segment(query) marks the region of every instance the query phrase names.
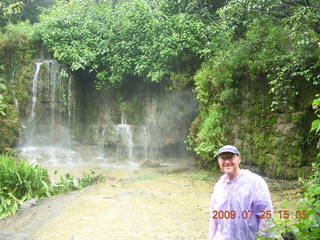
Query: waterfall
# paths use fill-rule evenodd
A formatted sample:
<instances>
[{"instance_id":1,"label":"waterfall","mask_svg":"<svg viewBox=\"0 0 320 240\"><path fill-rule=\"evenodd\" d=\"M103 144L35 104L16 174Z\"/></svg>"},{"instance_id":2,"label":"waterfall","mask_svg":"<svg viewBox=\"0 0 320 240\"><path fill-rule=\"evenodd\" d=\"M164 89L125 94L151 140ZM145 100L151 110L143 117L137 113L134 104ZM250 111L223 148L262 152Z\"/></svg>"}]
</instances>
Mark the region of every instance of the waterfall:
<instances>
[{"instance_id":1,"label":"waterfall","mask_svg":"<svg viewBox=\"0 0 320 240\"><path fill-rule=\"evenodd\" d=\"M149 159L149 149L150 135L147 126L132 125L128 124L124 111L121 114L121 122L118 124L114 124L108 120L104 125L99 126L96 131L96 147L99 151L103 158L112 161L125 161L127 160L131 162Z\"/></svg>"},{"instance_id":2,"label":"waterfall","mask_svg":"<svg viewBox=\"0 0 320 240\"><path fill-rule=\"evenodd\" d=\"M117 129L123 132L124 133L125 143L127 151L128 159L131 160L133 159L133 146L134 148L132 136L131 126L126 124L120 124Z\"/></svg>"},{"instance_id":3,"label":"waterfall","mask_svg":"<svg viewBox=\"0 0 320 240\"><path fill-rule=\"evenodd\" d=\"M125 124L121 123L115 125L111 123L108 123L104 125L99 127L96 132L96 147L104 158L109 160L114 159L117 161L126 160L133 161L138 160L146 160L150 158L152 154L149 154L150 136L147 126L141 126ZM115 152L111 151L116 148ZM106 145L110 145L107 147Z\"/></svg>"},{"instance_id":4,"label":"waterfall","mask_svg":"<svg viewBox=\"0 0 320 240\"><path fill-rule=\"evenodd\" d=\"M71 78L67 79L69 80L68 83L68 107L67 105L68 113L68 124L69 128L71 127L71 123L72 107L73 107L72 105L71 90L72 80Z\"/></svg>"},{"instance_id":5,"label":"waterfall","mask_svg":"<svg viewBox=\"0 0 320 240\"><path fill-rule=\"evenodd\" d=\"M107 154L105 150L105 141L106 137L105 135L108 125L107 123L103 128L101 136L98 136L98 142L97 146L99 151L103 156L105 158L107 158Z\"/></svg>"},{"instance_id":6,"label":"waterfall","mask_svg":"<svg viewBox=\"0 0 320 240\"><path fill-rule=\"evenodd\" d=\"M143 143L144 155L144 159L147 160L148 158L148 153L149 139L149 135L148 130L146 126L143 126Z\"/></svg>"},{"instance_id":7,"label":"waterfall","mask_svg":"<svg viewBox=\"0 0 320 240\"><path fill-rule=\"evenodd\" d=\"M64 71L62 65L53 60L44 60L35 63L35 71L32 80L32 89L31 110L29 115L26 133L26 141L27 145L46 145L44 144L69 146L71 142L71 131L74 127L71 120L75 118L75 91L73 87L72 79L69 77L61 76L61 71Z\"/></svg>"},{"instance_id":8,"label":"waterfall","mask_svg":"<svg viewBox=\"0 0 320 240\"><path fill-rule=\"evenodd\" d=\"M38 82L40 70L41 64L44 62L36 62L36 69L33 77L32 84L32 108L31 112L30 123L33 123L35 116L35 108L37 101L37 96Z\"/></svg>"},{"instance_id":9,"label":"waterfall","mask_svg":"<svg viewBox=\"0 0 320 240\"><path fill-rule=\"evenodd\" d=\"M146 158L147 152L147 140L144 140L134 143L134 139L138 139L136 138L133 132L133 128L138 129L138 135L142 131L143 136L147 136L145 133L145 127L136 126L125 124L126 120L124 118L122 123L114 125L115 124L108 123L101 127L96 131L96 146L100 153L105 159L112 158L119 160L128 160L130 161L135 160L135 156L134 152L135 145L143 145L144 153L144 159ZM112 132L115 136L114 143L116 150L116 155L112 155L110 152L109 154L106 146L108 138L110 140L110 135Z\"/></svg>"},{"instance_id":10,"label":"waterfall","mask_svg":"<svg viewBox=\"0 0 320 240\"><path fill-rule=\"evenodd\" d=\"M35 152L40 148L45 153L45 148L49 149L48 157L50 164L55 162L59 158L62 162L69 158L61 149L79 151L83 159L90 159L104 165L109 165L121 163L138 165L147 162L155 162L177 157L185 156L183 142L187 133L188 119L193 119L192 113L198 108L189 102L193 94L165 94L158 96L146 97L144 104L137 104L137 112L134 104L141 96L132 99L132 104L122 105L123 100L117 101L117 95L110 90L97 91L94 87L91 75L76 73L75 78L69 75L61 64L53 60L37 60L34 64L34 71L30 79L30 85L32 79L32 86L29 90L30 95L27 103L23 102L24 110L21 103L15 99L17 109L20 103L21 116L27 116L22 119L23 125L19 141L21 147L29 147L29 152ZM68 162L74 162L80 158L76 155ZM135 108L127 111L120 111L128 108ZM17 90L13 95L13 99L18 94ZM78 92L84 95L78 98ZM130 103L131 98L124 100ZM71 142L72 138L78 142ZM41 160L41 155L36 157Z\"/></svg>"},{"instance_id":11,"label":"waterfall","mask_svg":"<svg viewBox=\"0 0 320 240\"><path fill-rule=\"evenodd\" d=\"M46 64L47 69L50 74L51 84L51 115L50 113L51 119L50 117L51 123L51 132L50 139L50 144L53 144L54 142L55 137L56 133L57 135L60 133L57 133L58 129L56 127L56 90L58 74L58 65L53 63L52 65L50 64ZM60 117L60 112L59 110L58 117L59 119ZM60 95L59 97L59 102L60 100Z\"/></svg>"},{"instance_id":12,"label":"waterfall","mask_svg":"<svg viewBox=\"0 0 320 240\"><path fill-rule=\"evenodd\" d=\"M13 84L15 80L15 75L16 69L14 66L12 72L11 77L9 83L9 85L12 85Z\"/></svg>"},{"instance_id":13,"label":"waterfall","mask_svg":"<svg viewBox=\"0 0 320 240\"><path fill-rule=\"evenodd\" d=\"M119 139L119 143L117 146L118 157L119 156L124 154L122 153L126 153L127 157L128 160L132 161L134 157L133 152L134 147L133 140L133 136L131 127L132 126L127 124L127 120L124 116L124 112L122 112L121 115L121 124L116 125L115 127L116 135L117 135ZM124 150L123 148L123 144L125 148Z\"/></svg>"},{"instance_id":14,"label":"waterfall","mask_svg":"<svg viewBox=\"0 0 320 240\"><path fill-rule=\"evenodd\" d=\"M124 113L122 110L121 115L121 125L126 125L127 121L124 115Z\"/></svg>"},{"instance_id":15,"label":"waterfall","mask_svg":"<svg viewBox=\"0 0 320 240\"><path fill-rule=\"evenodd\" d=\"M16 97L15 92L16 91L12 91L14 99L15 107L16 105L17 112L19 112L19 103Z\"/></svg>"}]
</instances>

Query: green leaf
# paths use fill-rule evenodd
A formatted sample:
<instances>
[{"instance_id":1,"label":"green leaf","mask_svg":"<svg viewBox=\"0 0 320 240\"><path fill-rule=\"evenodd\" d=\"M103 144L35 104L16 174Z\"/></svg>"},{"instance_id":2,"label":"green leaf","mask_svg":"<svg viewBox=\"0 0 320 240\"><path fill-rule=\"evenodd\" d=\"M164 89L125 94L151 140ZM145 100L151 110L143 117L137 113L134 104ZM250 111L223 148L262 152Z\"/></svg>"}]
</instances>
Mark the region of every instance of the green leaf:
<instances>
[{"instance_id":1,"label":"green leaf","mask_svg":"<svg viewBox=\"0 0 320 240\"><path fill-rule=\"evenodd\" d=\"M311 127L311 131L315 131L316 130L318 132L320 128L320 119L317 119L313 121Z\"/></svg>"}]
</instances>

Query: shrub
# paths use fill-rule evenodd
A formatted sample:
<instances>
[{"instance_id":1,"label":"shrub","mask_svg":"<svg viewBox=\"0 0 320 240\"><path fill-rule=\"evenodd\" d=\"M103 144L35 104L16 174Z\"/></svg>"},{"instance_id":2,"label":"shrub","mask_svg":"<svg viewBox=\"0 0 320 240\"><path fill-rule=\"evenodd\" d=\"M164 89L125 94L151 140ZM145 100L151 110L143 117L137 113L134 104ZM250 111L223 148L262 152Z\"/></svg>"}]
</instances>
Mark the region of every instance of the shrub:
<instances>
[{"instance_id":1,"label":"shrub","mask_svg":"<svg viewBox=\"0 0 320 240\"><path fill-rule=\"evenodd\" d=\"M50 195L50 182L47 170L44 169L36 165L29 164L28 162L22 161L18 161L14 160L11 156L7 155L1 155L0 158L0 204L1 202L0 219L15 212L20 204L27 199L36 198L42 197Z\"/></svg>"},{"instance_id":2,"label":"shrub","mask_svg":"<svg viewBox=\"0 0 320 240\"><path fill-rule=\"evenodd\" d=\"M103 181L105 179L100 176L95 176L93 171L85 174L82 178L77 178L69 174L62 176L60 182L56 184L51 183L47 170L37 165L21 160L15 160L12 156L2 154L0 158L0 219L15 213L21 203L29 199L45 197L69 191L81 189L91 184Z\"/></svg>"}]
</instances>

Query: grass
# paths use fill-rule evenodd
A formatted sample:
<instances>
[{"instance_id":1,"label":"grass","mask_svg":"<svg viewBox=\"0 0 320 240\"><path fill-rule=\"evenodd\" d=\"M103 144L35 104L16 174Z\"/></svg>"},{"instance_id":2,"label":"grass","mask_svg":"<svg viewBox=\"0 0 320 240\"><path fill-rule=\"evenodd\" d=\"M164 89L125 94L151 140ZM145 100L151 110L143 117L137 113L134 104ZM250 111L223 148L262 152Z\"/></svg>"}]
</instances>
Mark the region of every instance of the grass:
<instances>
[{"instance_id":1,"label":"grass","mask_svg":"<svg viewBox=\"0 0 320 240\"><path fill-rule=\"evenodd\" d=\"M222 175L217 172L213 172L204 170L196 170L198 171L193 171L189 173L183 175L186 177L188 177L197 180L209 182L213 182L217 180L217 177L219 177Z\"/></svg>"},{"instance_id":2,"label":"grass","mask_svg":"<svg viewBox=\"0 0 320 240\"><path fill-rule=\"evenodd\" d=\"M130 183L133 182L147 180L156 178L165 176L168 174L162 173L150 173L148 174L142 175L140 176L132 177L126 180L126 182Z\"/></svg>"}]
</instances>

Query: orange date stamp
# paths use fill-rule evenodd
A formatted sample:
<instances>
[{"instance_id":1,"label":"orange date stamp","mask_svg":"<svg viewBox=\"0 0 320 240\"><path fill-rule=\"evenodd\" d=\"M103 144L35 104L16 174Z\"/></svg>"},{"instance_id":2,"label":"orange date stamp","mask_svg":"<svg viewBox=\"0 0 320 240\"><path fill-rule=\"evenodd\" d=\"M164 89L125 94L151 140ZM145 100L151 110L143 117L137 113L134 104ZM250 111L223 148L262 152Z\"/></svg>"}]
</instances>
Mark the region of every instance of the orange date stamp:
<instances>
[{"instance_id":1,"label":"orange date stamp","mask_svg":"<svg viewBox=\"0 0 320 240\"><path fill-rule=\"evenodd\" d=\"M287 219L291 218L300 219L304 219L308 217L307 214L306 210L299 210L293 211L282 209L278 210L275 210L274 213L278 215L280 219Z\"/></svg>"},{"instance_id":2,"label":"orange date stamp","mask_svg":"<svg viewBox=\"0 0 320 240\"><path fill-rule=\"evenodd\" d=\"M212 212L212 218L215 219L249 219L253 218L262 219L271 219L272 217L272 211L270 210L262 210L255 214L255 211L251 210L242 210L241 213L238 213L234 210L215 210L213 211ZM307 218L306 210L299 210L293 211L287 210L281 209L283 210L275 210L273 214L278 216L281 219L290 219L288 218L302 219Z\"/></svg>"}]
</instances>

